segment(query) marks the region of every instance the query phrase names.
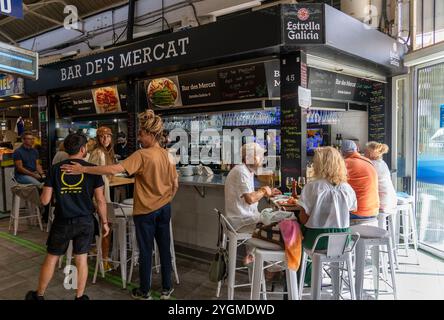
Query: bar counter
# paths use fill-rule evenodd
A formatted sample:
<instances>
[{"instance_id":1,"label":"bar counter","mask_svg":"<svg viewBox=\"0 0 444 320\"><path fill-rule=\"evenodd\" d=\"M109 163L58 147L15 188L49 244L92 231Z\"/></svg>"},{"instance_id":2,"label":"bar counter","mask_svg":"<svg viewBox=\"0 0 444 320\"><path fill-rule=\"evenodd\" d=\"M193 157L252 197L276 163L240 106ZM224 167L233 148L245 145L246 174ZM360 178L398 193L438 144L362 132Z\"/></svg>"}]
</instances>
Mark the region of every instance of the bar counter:
<instances>
[{"instance_id":1,"label":"bar counter","mask_svg":"<svg viewBox=\"0 0 444 320\"><path fill-rule=\"evenodd\" d=\"M215 175L207 176L200 176L196 175L190 176L180 176L179 174L179 184L181 185L198 186L207 187L211 187L224 186L225 182L226 176L219 174L213 174Z\"/></svg>"},{"instance_id":2,"label":"bar counter","mask_svg":"<svg viewBox=\"0 0 444 320\"><path fill-rule=\"evenodd\" d=\"M212 210L216 208L224 210L224 185L226 177L220 174L216 174L211 176L179 176L179 189L172 203L172 219L174 234L174 239L178 252L203 258L207 258L214 253L217 246L218 222L217 214Z\"/></svg>"}]
</instances>

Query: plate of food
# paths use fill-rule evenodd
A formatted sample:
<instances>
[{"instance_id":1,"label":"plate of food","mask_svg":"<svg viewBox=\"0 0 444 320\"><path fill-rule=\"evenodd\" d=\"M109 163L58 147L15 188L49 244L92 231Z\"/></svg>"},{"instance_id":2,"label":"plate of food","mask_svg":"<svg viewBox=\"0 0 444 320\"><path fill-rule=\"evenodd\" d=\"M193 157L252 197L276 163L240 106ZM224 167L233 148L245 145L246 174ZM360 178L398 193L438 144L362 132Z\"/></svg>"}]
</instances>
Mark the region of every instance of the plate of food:
<instances>
[{"instance_id":1,"label":"plate of food","mask_svg":"<svg viewBox=\"0 0 444 320\"><path fill-rule=\"evenodd\" d=\"M280 207L288 209L291 208L296 208L298 203L297 199L294 198L294 197L290 197L287 199L282 199L275 201L276 205Z\"/></svg>"},{"instance_id":2,"label":"plate of food","mask_svg":"<svg viewBox=\"0 0 444 320\"><path fill-rule=\"evenodd\" d=\"M117 87L113 86L109 87L104 87L93 90L93 95L96 108L98 113L106 113L121 112L121 110Z\"/></svg>"},{"instance_id":3,"label":"plate of food","mask_svg":"<svg viewBox=\"0 0 444 320\"><path fill-rule=\"evenodd\" d=\"M176 85L171 79L165 78L153 79L155 80L150 81L147 87L147 95L152 104L159 107L165 108L169 107L173 107L176 103L179 95L178 93L178 89Z\"/></svg>"}]
</instances>

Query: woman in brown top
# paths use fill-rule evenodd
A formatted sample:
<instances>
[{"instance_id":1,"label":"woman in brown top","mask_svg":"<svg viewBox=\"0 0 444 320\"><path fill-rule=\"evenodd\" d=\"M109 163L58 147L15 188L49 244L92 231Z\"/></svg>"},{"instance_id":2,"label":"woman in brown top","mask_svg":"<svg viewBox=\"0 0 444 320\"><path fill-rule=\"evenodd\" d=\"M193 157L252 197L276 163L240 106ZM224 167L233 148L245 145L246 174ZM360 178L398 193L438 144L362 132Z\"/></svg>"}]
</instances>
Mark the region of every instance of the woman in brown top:
<instances>
[{"instance_id":1,"label":"woman in brown top","mask_svg":"<svg viewBox=\"0 0 444 320\"><path fill-rule=\"evenodd\" d=\"M172 267L171 263L169 226L171 217L171 208L170 204L178 188L178 179L174 160L168 152L161 147L163 128L163 123L160 117L155 115L152 110L148 110L139 115L139 126L138 139L141 144L142 148L120 163L108 166L84 167L76 163L61 167L64 171L75 174L87 173L101 175L114 174L126 172L131 175L135 175L134 202L133 212L136 231L136 235L140 253L139 265L140 287L132 291L133 298L146 300L150 300L152 259L155 237L159 248L161 262L162 282L162 290L161 299L168 299L173 291L171 279Z\"/></svg>"},{"instance_id":2,"label":"woman in brown top","mask_svg":"<svg viewBox=\"0 0 444 320\"><path fill-rule=\"evenodd\" d=\"M91 153L88 162L97 165L97 166L110 165L115 163L114 157L115 159L112 137L113 136L112 131L109 127L102 126L97 129L95 149ZM112 269L110 261L109 254L111 242L111 234L107 235L109 236L103 238L102 243L102 256L104 260L104 268L106 272ZM107 203L111 203L110 190L110 182L113 176L109 175L103 175L105 198Z\"/></svg>"}]
</instances>

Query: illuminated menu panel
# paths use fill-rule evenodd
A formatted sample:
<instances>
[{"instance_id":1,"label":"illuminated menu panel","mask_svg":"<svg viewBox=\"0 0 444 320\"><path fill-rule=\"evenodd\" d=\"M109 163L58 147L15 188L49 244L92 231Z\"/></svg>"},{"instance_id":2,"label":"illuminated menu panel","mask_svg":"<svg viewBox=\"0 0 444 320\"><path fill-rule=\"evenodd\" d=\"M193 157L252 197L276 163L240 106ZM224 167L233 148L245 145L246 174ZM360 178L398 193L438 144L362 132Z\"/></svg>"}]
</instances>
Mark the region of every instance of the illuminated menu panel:
<instances>
[{"instance_id":1,"label":"illuminated menu panel","mask_svg":"<svg viewBox=\"0 0 444 320\"><path fill-rule=\"evenodd\" d=\"M38 79L38 53L26 50L21 48L8 45L4 43L0 43L0 72L2 72L10 74L14 74L29 78L36 80Z\"/></svg>"}]
</instances>

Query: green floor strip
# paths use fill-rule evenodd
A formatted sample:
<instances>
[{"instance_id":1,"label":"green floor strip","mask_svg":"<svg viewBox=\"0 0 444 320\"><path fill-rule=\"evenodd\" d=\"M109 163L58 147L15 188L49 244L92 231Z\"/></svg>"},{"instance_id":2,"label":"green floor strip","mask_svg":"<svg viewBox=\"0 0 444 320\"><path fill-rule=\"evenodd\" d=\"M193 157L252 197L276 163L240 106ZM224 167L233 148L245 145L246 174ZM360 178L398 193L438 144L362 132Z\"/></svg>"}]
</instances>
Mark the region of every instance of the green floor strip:
<instances>
[{"instance_id":1,"label":"green floor strip","mask_svg":"<svg viewBox=\"0 0 444 320\"><path fill-rule=\"evenodd\" d=\"M19 245L32 251L42 254L47 254L46 247L45 247L28 240L22 238L5 232L0 232L0 238L7 240L11 242ZM121 287L122 283L122 277L106 273L105 274L105 278L101 278L100 271L98 277L105 281L116 286ZM160 293L151 290L151 294L154 299L160 299ZM127 289L130 290L137 287L137 285L133 283L127 283ZM94 276L95 267L89 266L89 272L90 276ZM66 262L66 256L63 261Z\"/></svg>"}]
</instances>

